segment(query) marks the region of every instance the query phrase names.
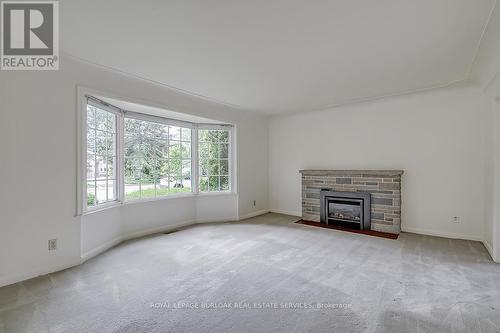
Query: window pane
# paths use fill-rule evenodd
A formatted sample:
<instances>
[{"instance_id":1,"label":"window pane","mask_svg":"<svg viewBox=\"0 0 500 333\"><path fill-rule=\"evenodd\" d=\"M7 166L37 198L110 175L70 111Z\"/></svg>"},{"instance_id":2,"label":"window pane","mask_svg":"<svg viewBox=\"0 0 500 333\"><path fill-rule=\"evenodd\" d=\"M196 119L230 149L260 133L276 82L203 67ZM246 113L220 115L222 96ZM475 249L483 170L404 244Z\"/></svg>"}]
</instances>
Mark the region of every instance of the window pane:
<instances>
[{"instance_id":1,"label":"window pane","mask_svg":"<svg viewBox=\"0 0 500 333\"><path fill-rule=\"evenodd\" d=\"M219 141L222 142L229 142L229 131L225 130L221 131L220 130L219 137Z\"/></svg>"},{"instance_id":2,"label":"window pane","mask_svg":"<svg viewBox=\"0 0 500 333\"><path fill-rule=\"evenodd\" d=\"M124 137L125 135L125 142L131 145L134 143L135 138L139 135L140 131L140 121L135 119L126 118L124 122L125 130Z\"/></svg>"},{"instance_id":3,"label":"window pane","mask_svg":"<svg viewBox=\"0 0 500 333\"><path fill-rule=\"evenodd\" d=\"M189 160L187 161L183 161L182 164L182 181L184 192L192 191L191 190L191 161Z\"/></svg>"},{"instance_id":4,"label":"window pane","mask_svg":"<svg viewBox=\"0 0 500 333\"><path fill-rule=\"evenodd\" d=\"M147 137L147 138L159 141L165 138L167 130L163 124L156 123L152 122L143 122L142 126L143 130L143 136Z\"/></svg>"},{"instance_id":5,"label":"window pane","mask_svg":"<svg viewBox=\"0 0 500 333\"><path fill-rule=\"evenodd\" d=\"M91 180L95 179L96 174L95 163L95 156L91 154L87 154L87 173L86 171L87 176L87 180Z\"/></svg>"},{"instance_id":6,"label":"window pane","mask_svg":"<svg viewBox=\"0 0 500 333\"><path fill-rule=\"evenodd\" d=\"M209 175L219 175L219 161L216 159L211 159L213 160L209 160Z\"/></svg>"},{"instance_id":7,"label":"window pane","mask_svg":"<svg viewBox=\"0 0 500 333\"><path fill-rule=\"evenodd\" d=\"M104 131L108 130L109 123L108 120L108 116L109 112L96 108L95 109L95 113L96 129Z\"/></svg>"},{"instance_id":8,"label":"window pane","mask_svg":"<svg viewBox=\"0 0 500 333\"><path fill-rule=\"evenodd\" d=\"M207 141L212 142L218 142L219 140L219 131L217 130L209 130L207 136Z\"/></svg>"},{"instance_id":9,"label":"window pane","mask_svg":"<svg viewBox=\"0 0 500 333\"><path fill-rule=\"evenodd\" d=\"M191 144L186 142L183 142L181 147L182 149L182 154L181 154L183 159L190 159L191 157Z\"/></svg>"},{"instance_id":10,"label":"window pane","mask_svg":"<svg viewBox=\"0 0 500 333\"><path fill-rule=\"evenodd\" d=\"M94 129L96 127L95 122L96 121L95 116L95 109L93 106L89 105L87 105L87 126L88 128L92 128Z\"/></svg>"},{"instance_id":11,"label":"window pane","mask_svg":"<svg viewBox=\"0 0 500 333\"><path fill-rule=\"evenodd\" d=\"M201 160L200 163L200 175L203 176L208 176L208 160Z\"/></svg>"},{"instance_id":12,"label":"window pane","mask_svg":"<svg viewBox=\"0 0 500 333\"><path fill-rule=\"evenodd\" d=\"M143 180L143 183L141 183L141 198L150 198L155 197L155 184L147 180Z\"/></svg>"},{"instance_id":13,"label":"window pane","mask_svg":"<svg viewBox=\"0 0 500 333\"><path fill-rule=\"evenodd\" d=\"M168 139L169 126L162 124L160 124L161 128L161 140L166 143Z\"/></svg>"},{"instance_id":14,"label":"window pane","mask_svg":"<svg viewBox=\"0 0 500 333\"><path fill-rule=\"evenodd\" d=\"M169 126L169 139L172 140L180 140L181 137L180 132L180 128L175 126Z\"/></svg>"},{"instance_id":15,"label":"window pane","mask_svg":"<svg viewBox=\"0 0 500 333\"><path fill-rule=\"evenodd\" d=\"M208 131L206 130L199 130L198 133L198 140L202 142L206 142L208 137Z\"/></svg>"},{"instance_id":16,"label":"window pane","mask_svg":"<svg viewBox=\"0 0 500 333\"><path fill-rule=\"evenodd\" d=\"M97 204L106 202L107 200L107 193L106 180L102 180L104 181L97 181L96 184L96 194Z\"/></svg>"},{"instance_id":17,"label":"window pane","mask_svg":"<svg viewBox=\"0 0 500 333\"><path fill-rule=\"evenodd\" d=\"M109 156L115 156L116 154L116 146L115 141L116 135L111 133L107 133L106 138L106 150L107 148L106 155Z\"/></svg>"},{"instance_id":18,"label":"window pane","mask_svg":"<svg viewBox=\"0 0 500 333\"><path fill-rule=\"evenodd\" d=\"M161 174L159 182L157 186L157 189L168 190L170 186L169 178L168 173L164 173L162 174Z\"/></svg>"},{"instance_id":19,"label":"window pane","mask_svg":"<svg viewBox=\"0 0 500 333\"><path fill-rule=\"evenodd\" d=\"M219 158L219 145L215 143L211 144L210 143L209 150L209 156L211 159L215 159Z\"/></svg>"},{"instance_id":20,"label":"window pane","mask_svg":"<svg viewBox=\"0 0 500 333\"><path fill-rule=\"evenodd\" d=\"M228 175L229 173L229 167L228 160L220 160L220 167L219 169L220 175Z\"/></svg>"},{"instance_id":21,"label":"window pane","mask_svg":"<svg viewBox=\"0 0 500 333\"><path fill-rule=\"evenodd\" d=\"M95 130L89 127L87 129L87 154L90 153L95 154L96 150L96 134Z\"/></svg>"},{"instance_id":22,"label":"window pane","mask_svg":"<svg viewBox=\"0 0 500 333\"><path fill-rule=\"evenodd\" d=\"M172 141L171 139L169 147L169 156L170 158L181 159L181 145L179 141Z\"/></svg>"},{"instance_id":23,"label":"window pane","mask_svg":"<svg viewBox=\"0 0 500 333\"><path fill-rule=\"evenodd\" d=\"M107 154L107 148L109 143L108 140L108 133L103 131L97 130L95 136L96 134L96 146L95 150L97 155L99 155L103 156Z\"/></svg>"},{"instance_id":24,"label":"window pane","mask_svg":"<svg viewBox=\"0 0 500 333\"><path fill-rule=\"evenodd\" d=\"M160 183L156 183L158 184L155 184L156 190L156 196L165 196L170 194L170 190L169 190L168 186L166 187Z\"/></svg>"},{"instance_id":25,"label":"window pane","mask_svg":"<svg viewBox=\"0 0 500 333\"><path fill-rule=\"evenodd\" d=\"M107 176L107 159L104 157L100 156L96 156L95 160L96 178L100 180L105 180Z\"/></svg>"},{"instance_id":26,"label":"window pane","mask_svg":"<svg viewBox=\"0 0 500 333\"><path fill-rule=\"evenodd\" d=\"M228 158L228 148L229 150L228 144L220 144L219 148L220 158Z\"/></svg>"},{"instance_id":27,"label":"window pane","mask_svg":"<svg viewBox=\"0 0 500 333\"><path fill-rule=\"evenodd\" d=\"M208 177L201 177L200 180L200 191L208 191Z\"/></svg>"},{"instance_id":28,"label":"window pane","mask_svg":"<svg viewBox=\"0 0 500 333\"><path fill-rule=\"evenodd\" d=\"M207 143L200 143L199 146L199 153L200 159L208 159L209 157L209 144Z\"/></svg>"},{"instance_id":29,"label":"window pane","mask_svg":"<svg viewBox=\"0 0 500 333\"><path fill-rule=\"evenodd\" d=\"M174 176L174 179L172 187L174 189L176 189L177 190L172 192L177 192L184 187L181 176L180 175L178 176Z\"/></svg>"},{"instance_id":30,"label":"window pane","mask_svg":"<svg viewBox=\"0 0 500 333\"><path fill-rule=\"evenodd\" d=\"M125 183L127 183L134 184L139 182L141 177L141 165L140 161L132 158L127 158L125 161Z\"/></svg>"},{"instance_id":31,"label":"window pane","mask_svg":"<svg viewBox=\"0 0 500 333\"><path fill-rule=\"evenodd\" d=\"M87 182L87 206L92 206L96 205L95 187L95 183L93 182Z\"/></svg>"},{"instance_id":32,"label":"window pane","mask_svg":"<svg viewBox=\"0 0 500 333\"><path fill-rule=\"evenodd\" d=\"M191 140L191 129L183 128L181 130L181 137L182 141L190 142Z\"/></svg>"},{"instance_id":33,"label":"window pane","mask_svg":"<svg viewBox=\"0 0 500 333\"><path fill-rule=\"evenodd\" d=\"M116 124L115 126L116 121L116 117L113 113L107 112L106 125L106 130L112 133L116 133Z\"/></svg>"},{"instance_id":34,"label":"window pane","mask_svg":"<svg viewBox=\"0 0 500 333\"><path fill-rule=\"evenodd\" d=\"M220 179L220 189L221 191L225 191L229 190L229 177L225 176L221 176Z\"/></svg>"},{"instance_id":35,"label":"window pane","mask_svg":"<svg viewBox=\"0 0 500 333\"><path fill-rule=\"evenodd\" d=\"M107 177L110 179L117 179L115 171L116 169L116 157L114 157L110 156L112 157L107 157Z\"/></svg>"},{"instance_id":36,"label":"window pane","mask_svg":"<svg viewBox=\"0 0 500 333\"><path fill-rule=\"evenodd\" d=\"M127 180L126 178L125 183L125 197L127 200L132 199L139 199L140 197L140 187L139 182L132 180Z\"/></svg>"},{"instance_id":37,"label":"window pane","mask_svg":"<svg viewBox=\"0 0 500 333\"><path fill-rule=\"evenodd\" d=\"M144 189L144 185L152 185L156 182L157 176L156 168L157 164L155 159L150 157L152 156L148 152L147 155L143 160L141 172L141 179L142 189Z\"/></svg>"},{"instance_id":38,"label":"window pane","mask_svg":"<svg viewBox=\"0 0 500 333\"><path fill-rule=\"evenodd\" d=\"M114 180L108 180L107 191L107 200L109 201L116 200L116 191L115 193L116 185L116 181Z\"/></svg>"},{"instance_id":39,"label":"window pane","mask_svg":"<svg viewBox=\"0 0 500 333\"><path fill-rule=\"evenodd\" d=\"M212 191L218 191L219 189L219 177L217 176L209 176L209 190Z\"/></svg>"},{"instance_id":40,"label":"window pane","mask_svg":"<svg viewBox=\"0 0 500 333\"><path fill-rule=\"evenodd\" d=\"M184 179L191 179L191 161L189 160L185 160L183 161L182 162L182 175Z\"/></svg>"},{"instance_id":41,"label":"window pane","mask_svg":"<svg viewBox=\"0 0 500 333\"><path fill-rule=\"evenodd\" d=\"M181 174L182 170L182 161L179 159L169 159L168 162L168 174L171 175L178 176Z\"/></svg>"}]
</instances>

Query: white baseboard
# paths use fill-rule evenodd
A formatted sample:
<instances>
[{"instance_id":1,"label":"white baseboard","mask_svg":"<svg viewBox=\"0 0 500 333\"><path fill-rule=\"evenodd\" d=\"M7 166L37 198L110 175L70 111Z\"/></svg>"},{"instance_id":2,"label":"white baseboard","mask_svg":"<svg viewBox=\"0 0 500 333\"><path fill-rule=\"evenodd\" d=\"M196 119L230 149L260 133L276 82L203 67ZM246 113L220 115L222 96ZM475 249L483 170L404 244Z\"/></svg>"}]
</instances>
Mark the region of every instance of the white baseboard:
<instances>
[{"instance_id":1,"label":"white baseboard","mask_svg":"<svg viewBox=\"0 0 500 333\"><path fill-rule=\"evenodd\" d=\"M174 224L164 225L147 229L134 232L128 233L122 236L121 239L122 242L128 240L142 237L159 233L161 233L188 226L197 223L197 220L190 220L192 221L188 221Z\"/></svg>"},{"instance_id":2,"label":"white baseboard","mask_svg":"<svg viewBox=\"0 0 500 333\"><path fill-rule=\"evenodd\" d=\"M483 241L482 237L473 236L469 235L449 232L432 230L430 229L417 228L409 227L402 227L402 232L405 232L425 235L441 237L455 239L478 241L483 242Z\"/></svg>"},{"instance_id":3,"label":"white baseboard","mask_svg":"<svg viewBox=\"0 0 500 333\"><path fill-rule=\"evenodd\" d=\"M486 240L482 240L483 244L487 250L491 257L494 262L500 263L500 258L496 258L495 253L494 253L492 245L487 241Z\"/></svg>"},{"instance_id":4,"label":"white baseboard","mask_svg":"<svg viewBox=\"0 0 500 333\"><path fill-rule=\"evenodd\" d=\"M270 209L270 212L275 213L287 215L299 217L302 217L302 212L292 211L287 211L276 209Z\"/></svg>"},{"instance_id":5,"label":"white baseboard","mask_svg":"<svg viewBox=\"0 0 500 333\"><path fill-rule=\"evenodd\" d=\"M68 263L64 265L60 265L54 266L49 269L42 269L32 270L21 274L3 277L0 280L0 287L1 287L13 284L48 274L52 272L56 272L76 266L80 265L83 261L79 261L72 263Z\"/></svg>"},{"instance_id":6,"label":"white baseboard","mask_svg":"<svg viewBox=\"0 0 500 333\"><path fill-rule=\"evenodd\" d=\"M121 236L116 238L111 240L110 240L85 253L81 256L81 263L82 263L100 254L117 245L123 241Z\"/></svg>"},{"instance_id":7,"label":"white baseboard","mask_svg":"<svg viewBox=\"0 0 500 333\"><path fill-rule=\"evenodd\" d=\"M220 223L227 222L233 222L238 220L238 218L231 218L225 217L227 218L203 218L197 219L191 224L200 224L207 223L222 222Z\"/></svg>"},{"instance_id":8,"label":"white baseboard","mask_svg":"<svg viewBox=\"0 0 500 333\"><path fill-rule=\"evenodd\" d=\"M240 215L239 218L240 221L243 220L258 216L266 214L270 212L270 211L266 209L267 210L261 210L250 213L244 215Z\"/></svg>"}]
</instances>

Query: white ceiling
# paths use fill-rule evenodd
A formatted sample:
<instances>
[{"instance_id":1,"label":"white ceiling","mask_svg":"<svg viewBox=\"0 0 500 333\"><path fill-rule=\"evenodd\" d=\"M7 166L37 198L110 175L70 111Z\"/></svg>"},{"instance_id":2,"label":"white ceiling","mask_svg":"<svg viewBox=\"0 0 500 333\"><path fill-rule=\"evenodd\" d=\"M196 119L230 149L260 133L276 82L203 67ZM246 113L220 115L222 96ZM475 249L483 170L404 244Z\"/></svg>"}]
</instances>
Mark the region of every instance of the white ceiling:
<instances>
[{"instance_id":1,"label":"white ceiling","mask_svg":"<svg viewBox=\"0 0 500 333\"><path fill-rule=\"evenodd\" d=\"M470 73L480 41L495 0L311 0L180 0L176 1L66 0L60 2L61 48L64 52L77 57L167 85L217 102L231 105L242 109L277 114L311 111L352 102L443 86L466 79Z\"/></svg>"}]
</instances>

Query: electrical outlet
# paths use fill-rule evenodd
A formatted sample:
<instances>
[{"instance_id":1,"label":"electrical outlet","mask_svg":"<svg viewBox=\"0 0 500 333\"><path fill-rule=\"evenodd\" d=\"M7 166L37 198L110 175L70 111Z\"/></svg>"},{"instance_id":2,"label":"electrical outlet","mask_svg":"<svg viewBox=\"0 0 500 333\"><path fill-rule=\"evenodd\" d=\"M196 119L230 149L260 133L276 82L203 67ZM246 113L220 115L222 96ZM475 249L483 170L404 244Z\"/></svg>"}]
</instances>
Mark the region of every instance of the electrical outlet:
<instances>
[{"instance_id":1,"label":"electrical outlet","mask_svg":"<svg viewBox=\"0 0 500 333\"><path fill-rule=\"evenodd\" d=\"M48 250L51 251L57 250L57 239L52 239L48 240Z\"/></svg>"},{"instance_id":2,"label":"electrical outlet","mask_svg":"<svg viewBox=\"0 0 500 333\"><path fill-rule=\"evenodd\" d=\"M460 217L458 216L454 216L453 219L453 223L460 223Z\"/></svg>"},{"instance_id":3,"label":"electrical outlet","mask_svg":"<svg viewBox=\"0 0 500 333\"><path fill-rule=\"evenodd\" d=\"M256 200L253 200L253 206L256 206Z\"/></svg>"}]
</instances>

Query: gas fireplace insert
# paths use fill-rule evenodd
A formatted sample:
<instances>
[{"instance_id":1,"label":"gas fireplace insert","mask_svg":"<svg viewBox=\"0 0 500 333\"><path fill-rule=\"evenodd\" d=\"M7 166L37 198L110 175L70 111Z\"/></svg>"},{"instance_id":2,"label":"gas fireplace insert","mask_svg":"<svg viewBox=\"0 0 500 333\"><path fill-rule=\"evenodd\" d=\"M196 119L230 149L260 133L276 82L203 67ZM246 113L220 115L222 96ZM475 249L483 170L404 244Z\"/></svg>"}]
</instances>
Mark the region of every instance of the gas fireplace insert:
<instances>
[{"instance_id":1,"label":"gas fireplace insert","mask_svg":"<svg viewBox=\"0 0 500 333\"><path fill-rule=\"evenodd\" d=\"M370 193L362 192L346 192L332 191L328 189L323 189L320 193L320 222L329 225L339 225L345 227L361 230L370 230L370 214L371 202Z\"/></svg>"}]
</instances>

